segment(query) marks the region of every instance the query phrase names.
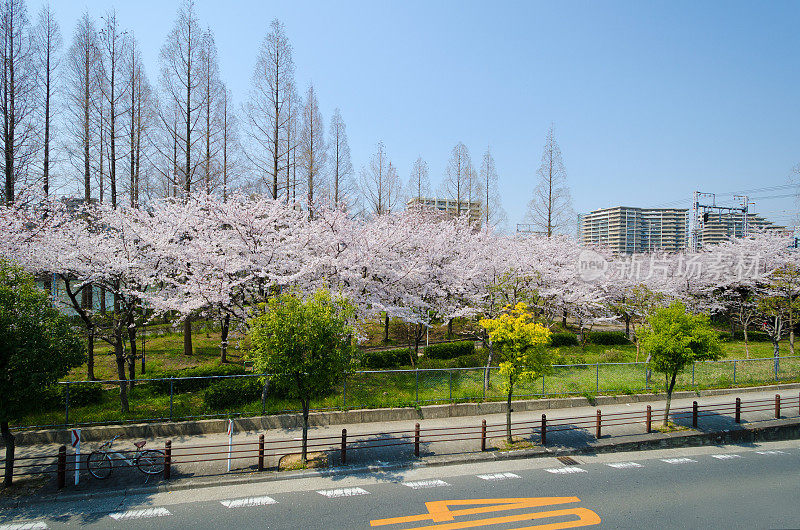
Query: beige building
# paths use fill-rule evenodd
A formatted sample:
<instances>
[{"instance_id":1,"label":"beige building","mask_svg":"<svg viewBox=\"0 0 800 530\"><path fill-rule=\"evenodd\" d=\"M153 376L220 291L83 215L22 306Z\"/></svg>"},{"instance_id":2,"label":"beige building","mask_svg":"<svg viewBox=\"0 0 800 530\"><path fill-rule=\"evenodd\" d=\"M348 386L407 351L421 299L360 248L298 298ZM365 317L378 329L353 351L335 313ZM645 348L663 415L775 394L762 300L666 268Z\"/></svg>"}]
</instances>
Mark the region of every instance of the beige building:
<instances>
[{"instance_id":1,"label":"beige building","mask_svg":"<svg viewBox=\"0 0 800 530\"><path fill-rule=\"evenodd\" d=\"M640 208L620 206L596 210L578 217L578 237L581 243L587 245L601 245L607 247L617 254L628 254L658 250L669 251L677 251L686 248L689 215L687 209L661 208Z\"/></svg>"},{"instance_id":2,"label":"beige building","mask_svg":"<svg viewBox=\"0 0 800 530\"><path fill-rule=\"evenodd\" d=\"M470 221L480 223L482 218L482 204L478 201L457 201L448 199L433 197L416 197L409 200L406 205L410 208L415 207L422 207L431 208L445 213L452 216L469 214Z\"/></svg>"},{"instance_id":3,"label":"beige building","mask_svg":"<svg viewBox=\"0 0 800 530\"><path fill-rule=\"evenodd\" d=\"M744 221L744 214L740 212L709 212L704 214L699 234L699 246L717 244L729 239L741 237L745 234ZM747 218L747 233L762 230L770 230L787 231L786 227L777 225L756 214L748 213Z\"/></svg>"}]
</instances>

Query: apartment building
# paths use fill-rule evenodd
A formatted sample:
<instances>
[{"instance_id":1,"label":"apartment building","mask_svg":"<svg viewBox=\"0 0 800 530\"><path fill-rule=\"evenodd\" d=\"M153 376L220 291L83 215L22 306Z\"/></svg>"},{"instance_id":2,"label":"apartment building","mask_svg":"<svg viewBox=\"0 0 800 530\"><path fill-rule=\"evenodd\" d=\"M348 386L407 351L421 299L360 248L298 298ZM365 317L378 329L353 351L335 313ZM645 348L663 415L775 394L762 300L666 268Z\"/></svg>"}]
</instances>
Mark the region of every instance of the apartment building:
<instances>
[{"instance_id":1,"label":"apartment building","mask_svg":"<svg viewBox=\"0 0 800 530\"><path fill-rule=\"evenodd\" d=\"M423 207L435 209L452 216L468 214L471 222L480 223L482 218L482 203L478 201L459 201L437 197L417 197L410 199L407 203L407 207Z\"/></svg>"},{"instance_id":2,"label":"apartment building","mask_svg":"<svg viewBox=\"0 0 800 530\"><path fill-rule=\"evenodd\" d=\"M642 208L619 206L592 211L578 217L578 239L584 245L601 245L607 247L617 254L629 254L659 250L668 251L677 251L686 247L689 215L687 209L663 208Z\"/></svg>"}]
</instances>

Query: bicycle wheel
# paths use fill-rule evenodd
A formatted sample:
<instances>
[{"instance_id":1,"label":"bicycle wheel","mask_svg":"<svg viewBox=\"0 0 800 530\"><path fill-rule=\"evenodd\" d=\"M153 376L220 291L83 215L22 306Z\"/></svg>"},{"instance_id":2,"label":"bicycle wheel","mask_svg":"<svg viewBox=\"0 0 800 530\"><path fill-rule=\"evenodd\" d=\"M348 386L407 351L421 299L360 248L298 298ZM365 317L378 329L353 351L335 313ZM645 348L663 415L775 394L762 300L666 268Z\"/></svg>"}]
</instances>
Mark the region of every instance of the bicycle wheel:
<instances>
[{"instance_id":1,"label":"bicycle wheel","mask_svg":"<svg viewBox=\"0 0 800 530\"><path fill-rule=\"evenodd\" d=\"M136 465L141 472L151 475L155 475L163 472L165 464L165 456L163 452L158 450L147 450L140 454L136 461Z\"/></svg>"},{"instance_id":2,"label":"bicycle wheel","mask_svg":"<svg viewBox=\"0 0 800 530\"><path fill-rule=\"evenodd\" d=\"M94 477L101 480L109 477L112 470L112 461L107 453L95 451L89 454L86 462L89 473Z\"/></svg>"}]
</instances>

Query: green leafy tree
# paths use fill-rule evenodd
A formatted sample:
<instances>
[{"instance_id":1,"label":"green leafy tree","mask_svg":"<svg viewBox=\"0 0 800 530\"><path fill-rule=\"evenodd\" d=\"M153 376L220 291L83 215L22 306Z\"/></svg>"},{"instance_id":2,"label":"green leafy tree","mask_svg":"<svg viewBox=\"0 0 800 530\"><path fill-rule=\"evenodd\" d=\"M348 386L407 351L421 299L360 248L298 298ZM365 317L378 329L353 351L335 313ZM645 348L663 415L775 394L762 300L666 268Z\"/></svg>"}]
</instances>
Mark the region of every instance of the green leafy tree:
<instances>
[{"instance_id":1,"label":"green leafy tree","mask_svg":"<svg viewBox=\"0 0 800 530\"><path fill-rule=\"evenodd\" d=\"M35 286L33 277L8 262L0 260L0 429L6 448L4 486L12 485L15 447L15 439L9 427L11 421L18 420L31 411L42 401L42 394L68 372L84 362L85 355L83 346L76 332L72 329L66 316L51 307L47 294Z\"/></svg>"},{"instance_id":2,"label":"green leafy tree","mask_svg":"<svg viewBox=\"0 0 800 530\"><path fill-rule=\"evenodd\" d=\"M507 397L506 424L507 443L513 443L511 431L511 402L515 384L535 379L547 373L552 367L554 353L546 348L550 341L551 333L547 328L533 321L526 304L521 302L495 319L481 319L480 324L487 331L490 341L500 348L505 360L500 363L500 373L503 377L503 389Z\"/></svg>"},{"instance_id":3,"label":"green leafy tree","mask_svg":"<svg viewBox=\"0 0 800 530\"><path fill-rule=\"evenodd\" d=\"M342 297L332 297L328 291L320 290L304 301L295 294L282 294L268 300L264 313L251 320L251 331L252 353L255 371L269 375L271 383L286 390L290 397L300 400L303 417L302 452L302 465L307 462L308 415L311 400L328 394L349 367L353 352L352 339L354 331L351 325L355 316L354 308Z\"/></svg>"},{"instance_id":4,"label":"green leafy tree","mask_svg":"<svg viewBox=\"0 0 800 530\"><path fill-rule=\"evenodd\" d=\"M719 334L711 327L709 317L705 315L689 313L683 303L676 301L667 307L656 309L649 318L649 325L643 329L641 339L643 348L652 355L651 364L656 371L664 373L668 381L667 388L667 398L664 419L664 426L668 426L668 420L672 394L678 373L695 361L714 360L721 357L721 345Z\"/></svg>"}]
</instances>

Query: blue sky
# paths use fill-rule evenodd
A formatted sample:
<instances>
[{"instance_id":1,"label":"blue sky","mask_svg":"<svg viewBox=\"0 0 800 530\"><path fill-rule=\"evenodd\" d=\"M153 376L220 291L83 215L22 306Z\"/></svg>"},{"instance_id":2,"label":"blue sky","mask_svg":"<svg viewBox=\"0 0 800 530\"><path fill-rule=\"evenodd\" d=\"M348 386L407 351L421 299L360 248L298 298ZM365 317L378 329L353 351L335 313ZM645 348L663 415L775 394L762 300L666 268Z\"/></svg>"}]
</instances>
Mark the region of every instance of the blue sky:
<instances>
[{"instance_id":1,"label":"blue sky","mask_svg":"<svg viewBox=\"0 0 800 530\"><path fill-rule=\"evenodd\" d=\"M298 82L303 89L313 80L326 121L338 106L347 125L354 167L365 165L380 139L405 181L417 155L427 159L434 185L441 181L452 146L463 140L477 166L487 145L491 145L500 177L502 200L512 224L521 221L533 188L547 127L554 122L568 174L575 209L580 212L616 205L689 207L693 190L722 193L784 185L794 165L800 163L800 34L797 30L800 2L546 2L402 1L389 2L223 1L197 0L198 16L215 33L223 78L240 104L246 99L257 50L273 17L283 21L293 46ZM114 6L122 25L138 37L151 82L158 84L158 53L176 15L177 1L52 1L67 46L79 14L85 9L97 18ZM798 208L791 198L757 199L756 209L784 224ZM750 194L766 198L787 193L790 189ZM31 20L42 2L29 1Z\"/></svg>"}]
</instances>

